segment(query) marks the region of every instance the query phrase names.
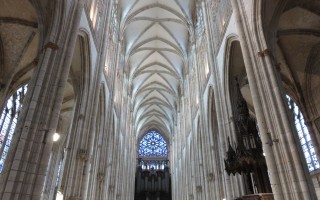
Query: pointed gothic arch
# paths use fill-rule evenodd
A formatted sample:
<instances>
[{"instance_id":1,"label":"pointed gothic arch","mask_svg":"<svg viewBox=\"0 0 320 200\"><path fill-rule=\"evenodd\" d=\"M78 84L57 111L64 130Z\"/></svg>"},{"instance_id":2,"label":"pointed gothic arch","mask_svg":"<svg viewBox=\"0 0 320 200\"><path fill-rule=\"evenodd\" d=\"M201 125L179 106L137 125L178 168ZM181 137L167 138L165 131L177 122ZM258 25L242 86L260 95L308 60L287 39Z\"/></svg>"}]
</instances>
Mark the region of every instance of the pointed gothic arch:
<instances>
[{"instance_id":1,"label":"pointed gothic arch","mask_svg":"<svg viewBox=\"0 0 320 200\"><path fill-rule=\"evenodd\" d=\"M224 86L227 92L226 99L228 106L228 110L231 121L229 129L231 134L227 136L228 140L227 160L225 158L225 169L228 174L233 174L238 181L241 181L244 186L244 190L238 190L239 195L271 192L271 188L267 172L267 167L263 152L261 140L259 136L258 127L255 118L255 112L247 75L242 49L237 36L231 35L227 41L227 51L225 55L225 60L226 64ZM239 160L243 159L242 156L247 158L247 162L237 165L229 164L232 163L238 163L237 159ZM250 151L251 156L243 156L242 151ZM236 155L230 160L232 154Z\"/></svg>"}]
</instances>

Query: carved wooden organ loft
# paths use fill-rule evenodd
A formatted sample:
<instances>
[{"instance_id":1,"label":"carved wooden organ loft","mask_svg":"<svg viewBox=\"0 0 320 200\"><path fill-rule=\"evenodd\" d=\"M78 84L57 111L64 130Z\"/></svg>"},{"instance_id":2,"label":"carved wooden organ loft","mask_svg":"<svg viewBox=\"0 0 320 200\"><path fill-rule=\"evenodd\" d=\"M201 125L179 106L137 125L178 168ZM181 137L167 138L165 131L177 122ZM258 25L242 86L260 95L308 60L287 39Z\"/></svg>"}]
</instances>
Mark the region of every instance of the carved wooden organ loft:
<instances>
[{"instance_id":1,"label":"carved wooden organ loft","mask_svg":"<svg viewBox=\"0 0 320 200\"><path fill-rule=\"evenodd\" d=\"M236 97L234 117L234 121L236 129L236 134L237 144L233 146L228 137L228 146L227 157L224 162L225 162L225 169L227 173L235 175L236 173L243 174L246 182L245 186L247 194L264 193L271 193L271 190L266 163L258 130L256 122L254 118L250 116L248 107L246 102L241 93L239 84L236 78Z\"/></svg>"}]
</instances>

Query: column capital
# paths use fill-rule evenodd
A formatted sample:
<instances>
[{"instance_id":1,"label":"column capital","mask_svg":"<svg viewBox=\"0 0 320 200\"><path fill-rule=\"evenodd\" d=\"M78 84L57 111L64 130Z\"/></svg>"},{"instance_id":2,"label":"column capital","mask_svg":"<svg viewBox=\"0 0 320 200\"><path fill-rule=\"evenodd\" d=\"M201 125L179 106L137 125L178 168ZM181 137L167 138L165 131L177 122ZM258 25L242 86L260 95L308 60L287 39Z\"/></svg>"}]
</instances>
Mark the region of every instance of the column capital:
<instances>
[{"instance_id":1,"label":"column capital","mask_svg":"<svg viewBox=\"0 0 320 200\"><path fill-rule=\"evenodd\" d=\"M208 181L214 181L215 178L213 173L210 173L207 175Z\"/></svg>"},{"instance_id":2,"label":"column capital","mask_svg":"<svg viewBox=\"0 0 320 200\"><path fill-rule=\"evenodd\" d=\"M88 160L89 156L88 155L88 151L85 149L79 149L77 153L77 159L84 160Z\"/></svg>"},{"instance_id":3,"label":"column capital","mask_svg":"<svg viewBox=\"0 0 320 200\"><path fill-rule=\"evenodd\" d=\"M105 174L103 173L98 173L97 177L98 175L97 179L98 178L99 183L100 182L103 182L105 179Z\"/></svg>"},{"instance_id":4,"label":"column capital","mask_svg":"<svg viewBox=\"0 0 320 200\"><path fill-rule=\"evenodd\" d=\"M56 44L52 42L49 42L44 45L44 49L45 49L49 48L55 50L59 49L59 46Z\"/></svg>"},{"instance_id":5,"label":"column capital","mask_svg":"<svg viewBox=\"0 0 320 200\"><path fill-rule=\"evenodd\" d=\"M258 56L261 57L271 56L272 54L271 50L267 49L264 50L259 52L258 51Z\"/></svg>"},{"instance_id":6,"label":"column capital","mask_svg":"<svg viewBox=\"0 0 320 200\"><path fill-rule=\"evenodd\" d=\"M38 57L36 58L32 61L32 63L35 67L36 66L37 66L39 62L39 58Z\"/></svg>"},{"instance_id":7,"label":"column capital","mask_svg":"<svg viewBox=\"0 0 320 200\"><path fill-rule=\"evenodd\" d=\"M109 191L112 192L114 191L115 187L111 185L109 187Z\"/></svg>"},{"instance_id":8,"label":"column capital","mask_svg":"<svg viewBox=\"0 0 320 200\"><path fill-rule=\"evenodd\" d=\"M200 193L201 191L202 193L202 186L196 186L196 192Z\"/></svg>"}]
</instances>

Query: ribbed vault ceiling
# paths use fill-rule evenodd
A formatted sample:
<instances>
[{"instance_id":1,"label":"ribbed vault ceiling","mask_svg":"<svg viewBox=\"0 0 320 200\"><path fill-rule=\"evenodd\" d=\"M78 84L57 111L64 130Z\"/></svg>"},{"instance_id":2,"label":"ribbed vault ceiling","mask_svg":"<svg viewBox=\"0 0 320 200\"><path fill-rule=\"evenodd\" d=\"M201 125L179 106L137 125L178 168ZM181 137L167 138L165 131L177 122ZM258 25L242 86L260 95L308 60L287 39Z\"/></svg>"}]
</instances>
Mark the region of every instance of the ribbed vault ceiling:
<instances>
[{"instance_id":1,"label":"ribbed vault ceiling","mask_svg":"<svg viewBox=\"0 0 320 200\"><path fill-rule=\"evenodd\" d=\"M171 138L179 104L179 88L183 83L183 75L184 71L187 66L187 51L189 42L192 37L192 12L194 8L194 1L189 0L120 0L120 8L122 9L121 22L121 30L125 45L126 70L129 74L129 86L131 89L132 99L133 121L136 134L138 135L146 133L149 129L155 129L162 133L167 139Z\"/></svg>"}]
</instances>

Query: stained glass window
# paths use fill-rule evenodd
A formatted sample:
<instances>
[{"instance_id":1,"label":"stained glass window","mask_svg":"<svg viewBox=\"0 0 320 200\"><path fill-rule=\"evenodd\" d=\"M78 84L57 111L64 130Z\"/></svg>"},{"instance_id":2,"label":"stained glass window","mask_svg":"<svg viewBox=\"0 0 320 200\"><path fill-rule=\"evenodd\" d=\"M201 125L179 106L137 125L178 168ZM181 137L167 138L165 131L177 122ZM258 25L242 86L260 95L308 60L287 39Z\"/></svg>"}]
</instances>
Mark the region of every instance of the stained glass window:
<instances>
[{"instance_id":1,"label":"stained glass window","mask_svg":"<svg viewBox=\"0 0 320 200\"><path fill-rule=\"evenodd\" d=\"M9 149L16 125L18 117L20 113L22 107L22 103L26 92L27 90L27 85L25 85L21 87L9 98L5 107L1 114L0 123L1 132L0 135L0 157L1 155L0 162L0 172L2 171L4 163L6 159Z\"/></svg>"},{"instance_id":2,"label":"stained glass window","mask_svg":"<svg viewBox=\"0 0 320 200\"><path fill-rule=\"evenodd\" d=\"M286 97L288 101L289 109L293 112L294 116L295 127L296 127L299 138L308 167L309 171L313 171L320 168L319 162L316 155L314 147L312 143L310 135L308 130L306 126L305 125L304 118L299 108L293 100L287 95Z\"/></svg>"},{"instance_id":3,"label":"stained glass window","mask_svg":"<svg viewBox=\"0 0 320 200\"><path fill-rule=\"evenodd\" d=\"M147 156L154 157L166 157L168 153L167 150L167 144L163 137L157 132L154 130L152 131L151 131L144 136L140 143L139 150L139 156L143 157Z\"/></svg>"}]
</instances>

